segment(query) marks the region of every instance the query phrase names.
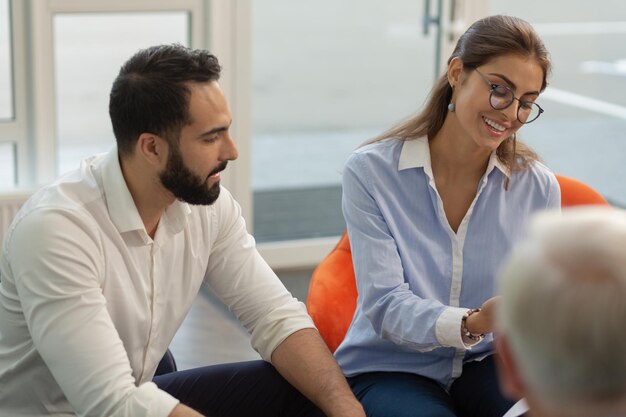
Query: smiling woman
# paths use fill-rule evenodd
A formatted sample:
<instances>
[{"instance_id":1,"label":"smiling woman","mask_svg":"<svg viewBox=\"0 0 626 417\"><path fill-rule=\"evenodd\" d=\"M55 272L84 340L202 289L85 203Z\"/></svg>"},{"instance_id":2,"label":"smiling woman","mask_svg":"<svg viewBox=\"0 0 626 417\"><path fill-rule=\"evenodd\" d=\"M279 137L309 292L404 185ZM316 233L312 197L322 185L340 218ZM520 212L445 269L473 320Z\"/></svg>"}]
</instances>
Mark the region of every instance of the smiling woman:
<instances>
[{"instance_id":1,"label":"smiling woman","mask_svg":"<svg viewBox=\"0 0 626 417\"><path fill-rule=\"evenodd\" d=\"M447 154L461 146L473 158L488 154L498 149L500 161L513 171L523 169L529 161L537 157L523 145L516 143L516 133L528 119L530 113L527 109L532 107L529 100L535 99L543 88L546 71L533 56L506 53L484 62L478 67L464 62L461 57L453 57L448 66L448 82L452 91L450 103L455 110L453 117L447 118L439 132L432 137L431 146L435 154L439 151ZM506 101L500 96L493 96L497 89L511 94ZM516 91L524 100L515 99ZM484 71L489 80L480 74ZM436 166L437 155L433 157ZM465 135L470 140L462 140ZM485 88L485 81L490 88Z\"/></svg>"},{"instance_id":2,"label":"smiling woman","mask_svg":"<svg viewBox=\"0 0 626 417\"><path fill-rule=\"evenodd\" d=\"M500 262L515 241L521 237L525 221L536 211L561 206L558 181L529 148L516 140L516 132L540 112L533 113L535 99L545 89L550 68L547 50L531 26L524 20L506 16L491 16L475 22L460 38L448 62L447 71L435 85L423 110L354 152L345 166L343 184L343 208L352 249L359 300L352 324L335 354L355 393L371 416L421 417L430 416L501 417L512 404L499 392L492 355L493 313L499 301L494 293L495 274Z\"/></svg>"}]
</instances>

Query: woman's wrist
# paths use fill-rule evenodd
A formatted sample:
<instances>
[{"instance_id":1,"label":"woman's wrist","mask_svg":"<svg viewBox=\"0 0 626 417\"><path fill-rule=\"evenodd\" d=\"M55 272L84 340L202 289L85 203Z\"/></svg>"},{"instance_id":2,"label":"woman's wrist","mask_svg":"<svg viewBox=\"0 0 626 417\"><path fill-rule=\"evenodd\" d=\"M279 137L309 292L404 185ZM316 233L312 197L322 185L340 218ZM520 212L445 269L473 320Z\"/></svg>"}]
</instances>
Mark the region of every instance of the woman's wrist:
<instances>
[{"instance_id":1,"label":"woman's wrist","mask_svg":"<svg viewBox=\"0 0 626 417\"><path fill-rule=\"evenodd\" d=\"M462 319L461 328L461 333L463 337L472 341L481 341L484 337L484 333L478 330L476 325L477 319L479 322L481 308L471 309L466 312Z\"/></svg>"}]
</instances>

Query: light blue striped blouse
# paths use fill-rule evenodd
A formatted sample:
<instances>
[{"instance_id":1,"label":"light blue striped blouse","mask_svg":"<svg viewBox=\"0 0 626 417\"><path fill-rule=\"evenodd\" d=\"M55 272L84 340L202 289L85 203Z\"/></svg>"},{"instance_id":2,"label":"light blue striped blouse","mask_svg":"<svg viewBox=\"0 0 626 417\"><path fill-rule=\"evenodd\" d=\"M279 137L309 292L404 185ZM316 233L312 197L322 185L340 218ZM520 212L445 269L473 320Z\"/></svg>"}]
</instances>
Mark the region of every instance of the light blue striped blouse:
<instances>
[{"instance_id":1,"label":"light blue striped blouse","mask_svg":"<svg viewBox=\"0 0 626 417\"><path fill-rule=\"evenodd\" d=\"M463 362L481 358L492 352L491 334L469 350L463 342L460 332L461 317L469 308L480 307L483 302L495 294L494 277L504 256L522 235L526 221L534 211L560 207L560 190L555 176L541 163L533 163L529 169L511 174L508 190L503 189L509 171L493 153L474 199L456 234L448 224L433 178L428 141L423 138L406 142L394 139L375 143L359 148L349 157L343 173L343 208L351 244L359 294L355 316L345 339L336 352L336 358L347 376L366 372L381 371L409 372L425 376L447 385L460 374Z\"/></svg>"}]
</instances>

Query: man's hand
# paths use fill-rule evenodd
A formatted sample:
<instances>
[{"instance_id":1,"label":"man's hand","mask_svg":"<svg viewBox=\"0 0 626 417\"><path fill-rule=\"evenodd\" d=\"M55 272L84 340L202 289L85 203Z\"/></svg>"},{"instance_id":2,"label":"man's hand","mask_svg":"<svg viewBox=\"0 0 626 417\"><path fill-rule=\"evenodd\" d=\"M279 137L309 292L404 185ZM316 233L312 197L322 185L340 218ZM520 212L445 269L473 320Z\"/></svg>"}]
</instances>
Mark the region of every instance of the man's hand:
<instances>
[{"instance_id":1,"label":"man's hand","mask_svg":"<svg viewBox=\"0 0 626 417\"><path fill-rule=\"evenodd\" d=\"M499 302L500 296L495 296L485 301L481 307L481 311L470 315L466 321L466 327L469 332L473 334L484 334L493 332L495 323L495 311Z\"/></svg>"}]
</instances>

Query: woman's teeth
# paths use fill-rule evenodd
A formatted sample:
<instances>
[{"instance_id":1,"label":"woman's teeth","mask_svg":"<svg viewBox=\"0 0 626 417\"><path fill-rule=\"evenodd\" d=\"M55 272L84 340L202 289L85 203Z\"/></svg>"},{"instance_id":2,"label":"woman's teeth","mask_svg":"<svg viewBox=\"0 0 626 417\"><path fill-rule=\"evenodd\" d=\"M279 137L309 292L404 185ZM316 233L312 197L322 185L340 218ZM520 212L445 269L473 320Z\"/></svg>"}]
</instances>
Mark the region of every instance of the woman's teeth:
<instances>
[{"instance_id":1,"label":"woman's teeth","mask_svg":"<svg viewBox=\"0 0 626 417\"><path fill-rule=\"evenodd\" d=\"M507 129L506 128L492 120L483 117L483 119L487 125L488 124L491 127L498 131L502 132Z\"/></svg>"}]
</instances>

